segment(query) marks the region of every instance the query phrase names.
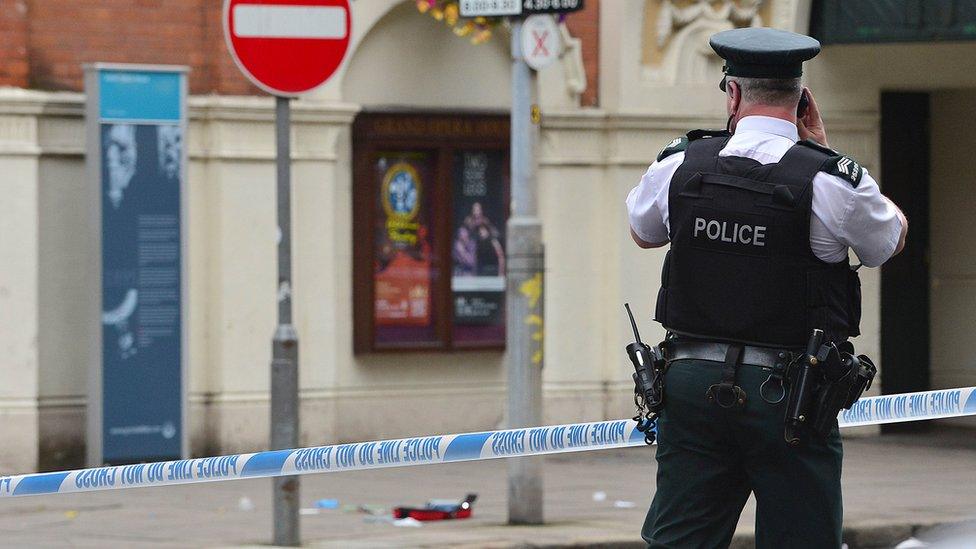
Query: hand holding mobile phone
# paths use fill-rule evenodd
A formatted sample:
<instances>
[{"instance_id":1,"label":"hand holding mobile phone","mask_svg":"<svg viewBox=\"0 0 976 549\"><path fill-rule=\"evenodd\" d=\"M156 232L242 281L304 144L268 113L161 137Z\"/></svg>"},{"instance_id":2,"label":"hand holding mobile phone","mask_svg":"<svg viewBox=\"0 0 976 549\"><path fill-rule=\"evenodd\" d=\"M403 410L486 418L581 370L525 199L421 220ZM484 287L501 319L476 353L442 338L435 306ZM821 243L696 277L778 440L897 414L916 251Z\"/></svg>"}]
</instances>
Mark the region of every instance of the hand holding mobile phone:
<instances>
[{"instance_id":1,"label":"hand holding mobile phone","mask_svg":"<svg viewBox=\"0 0 976 549\"><path fill-rule=\"evenodd\" d=\"M804 88L801 93L796 113L797 118L805 118L809 104L809 99L807 94L807 90Z\"/></svg>"},{"instance_id":2,"label":"hand holding mobile phone","mask_svg":"<svg viewBox=\"0 0 976 549\"><path fill-rule=\"evenodd\" d=\"M797 109L797 128L800 139L810 139L824 146L828 146L826 133L820 111L815 99L809 89L804 86Z\"/></svg>"}]
</instances>

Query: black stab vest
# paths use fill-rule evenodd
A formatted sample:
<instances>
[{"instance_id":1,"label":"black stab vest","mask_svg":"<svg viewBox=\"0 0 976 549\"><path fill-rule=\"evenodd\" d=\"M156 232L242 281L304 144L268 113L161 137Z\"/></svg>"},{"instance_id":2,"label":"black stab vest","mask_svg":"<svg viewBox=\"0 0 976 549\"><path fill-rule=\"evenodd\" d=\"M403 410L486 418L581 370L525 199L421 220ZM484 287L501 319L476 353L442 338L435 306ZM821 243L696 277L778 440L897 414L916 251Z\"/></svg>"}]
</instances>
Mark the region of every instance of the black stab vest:
<instances>
[{"instance_id":1,"label":"black stab vest","mask_svg":"<svg viewBox=\"0 0 976 549\"><path fill-rule=\"evenodd\" d=\"M671 332L691 337L777 347L804 347L814 327L824 330L828 339L838 343L859 334L860 308L860 287L858 276L846 260L831 264L816 258L810 246L810 223L813 179L829 156L825 152L799 144L793 146L778 163L764 165L748 157L718 157L729 138L723 136L695 139L688 144L683 162L671 178L669 193L670 247L663 266L662 286L658 294L655 319Z\"/></svg>"}]
</instances>

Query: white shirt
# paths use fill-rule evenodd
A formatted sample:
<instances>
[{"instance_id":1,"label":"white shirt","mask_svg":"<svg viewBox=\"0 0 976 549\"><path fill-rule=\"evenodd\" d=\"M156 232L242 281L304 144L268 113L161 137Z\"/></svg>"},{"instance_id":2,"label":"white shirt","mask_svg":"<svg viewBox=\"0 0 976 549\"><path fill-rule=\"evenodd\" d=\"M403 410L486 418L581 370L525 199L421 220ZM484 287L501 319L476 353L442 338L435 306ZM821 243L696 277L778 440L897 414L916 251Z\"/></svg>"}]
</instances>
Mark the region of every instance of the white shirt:
<instances>
[{"instance_id":1,"label":"white shirt","mask_svg":"<svg viewBox=\"0 0 976 549\"><path fill-rule=\"evenodd\" d=\"M877 267L889 259L897 247L902 227L895 205L882 195L876 181L865 170L856 188L845 179L820 171L813 180L810 240L812 252L821 260L832 263L847 260L849 248L853 249L862 264L869 267ZM626 199L631 227L638 237L648 243L663 243L669 240L668 190L671 178L684 159L684 152L678 152L652 164ZM750 158L765 164L778 162L798 140L798 132L795 125L785 120L763 116L747 116L738 121L735 133L718 155Z\"/></svg>"}]
</instances>

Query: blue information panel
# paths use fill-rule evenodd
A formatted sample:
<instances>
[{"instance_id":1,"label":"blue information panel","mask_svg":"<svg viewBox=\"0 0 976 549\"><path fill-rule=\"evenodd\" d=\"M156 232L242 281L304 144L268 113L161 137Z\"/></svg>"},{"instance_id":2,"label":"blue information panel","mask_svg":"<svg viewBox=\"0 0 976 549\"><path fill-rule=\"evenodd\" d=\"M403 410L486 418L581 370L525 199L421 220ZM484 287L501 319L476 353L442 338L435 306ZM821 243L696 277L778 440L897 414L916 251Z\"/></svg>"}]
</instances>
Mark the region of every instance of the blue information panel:
<instances>
[{"instance_id":1,"label":"blue information panel","mask_svg":"<svg viewBox=\"0 0 976 549\"><path fill-rule=\"evenodd\" d=\"M181 194L184 171L184 73L98 68L99 153L101 187L102 343L101 404L101 462L122 463L182 457L183 449L183 302L183 278Z\"/></svg>"}]
</instances>

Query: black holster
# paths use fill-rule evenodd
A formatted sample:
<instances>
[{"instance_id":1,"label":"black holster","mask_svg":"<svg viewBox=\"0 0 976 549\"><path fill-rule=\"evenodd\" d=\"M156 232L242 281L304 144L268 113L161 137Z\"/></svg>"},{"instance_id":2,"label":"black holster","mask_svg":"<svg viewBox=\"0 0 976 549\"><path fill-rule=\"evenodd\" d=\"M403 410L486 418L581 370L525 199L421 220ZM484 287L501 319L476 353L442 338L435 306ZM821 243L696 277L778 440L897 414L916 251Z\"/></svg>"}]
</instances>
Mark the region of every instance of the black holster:
<instances>
[{"instance_id":1,"label":"black holster","mask_svg":"<svg viewBox=\"0 0 976 549\"><path fill-rule=\"evenodd\" d=\"M816 407L812 429L817 435L826 438L833 426L834 421L841 409L849 409L870 387L878 369L866 355L853 356L853 346L848 353L842 350L831 354L836 356L837 365L831 364L825 366L824 377L820 391L816 398Z\"/></svg>"},{"instance_id":2,"label":"black holster","mask_svg":"<svg viewBox=\"0 0 976 549\"><path fill-rule=\"evenodd\" d=\"M823 332L815 330L805 353L790 365L787 375L790 387L790 393L786 412L784 437L789 444L795 446L800 443L801 435L805 430L824 439L828 436L841 409L849 409L870 386L877 372L877 368L869 358L864 355L854 356L854 347L849 341L838 345L831 343L823 343Z\"/></svg>"}]
</instances>

